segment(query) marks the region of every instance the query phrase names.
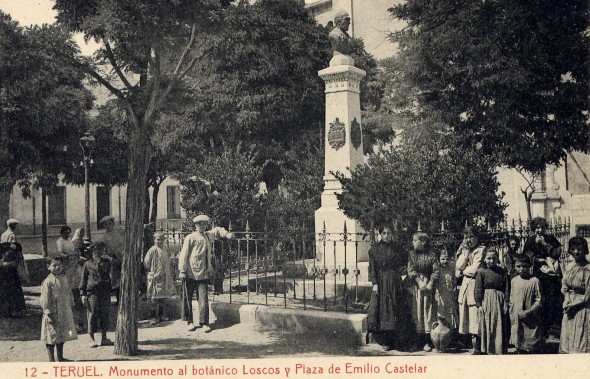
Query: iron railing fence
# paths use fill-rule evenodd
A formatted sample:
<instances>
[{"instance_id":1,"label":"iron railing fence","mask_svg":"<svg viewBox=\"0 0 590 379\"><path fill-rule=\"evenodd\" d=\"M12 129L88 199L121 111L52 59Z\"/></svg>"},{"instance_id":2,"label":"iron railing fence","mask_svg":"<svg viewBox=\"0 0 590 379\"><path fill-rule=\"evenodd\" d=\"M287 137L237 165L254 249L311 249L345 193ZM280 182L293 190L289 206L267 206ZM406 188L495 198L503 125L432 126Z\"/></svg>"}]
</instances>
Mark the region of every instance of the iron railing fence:
<instances>
[{"instance_id":1,"label":"iron railing fence","mask_svg":"<svg viewBox=\"0 0 590 379\"><path fill-rule=\"evenodd\" d=\"M368 275L368 263L359 261L359 253L368 250L377 239L378 232L350 233L345 224L340 232L329 232L325 228L317 234L304 225L281 232L233 231L234 239L218 239L214 241L214 250L216 274L212 284L214 293L220 295L217 300L222 301L298 307L349 312L363 311L369 298L371 288ZM493 227L483 227L482 241L498 247L502 251L506 251L508 236L517 236L521 242L521 249L527 238L534 235L529 222L513 222L511 227L506 223ZM439 230L430 234L432 245L435 250L446 249L454 254L464 239L462 234L446 230L444 222ZM170 253L177 278L178 257L184 238L193 231L172 229L159 231L165 234L165 243ZM566 222L551 222L547 232L555 236L565 247L570 234L570 220ZM398 238L410 246L411 234L406 231L396 231ZM560 261L565 262L567 251L564 247ZM335 263L327 266L326 261Z\"/></svg>"}]
</instances>

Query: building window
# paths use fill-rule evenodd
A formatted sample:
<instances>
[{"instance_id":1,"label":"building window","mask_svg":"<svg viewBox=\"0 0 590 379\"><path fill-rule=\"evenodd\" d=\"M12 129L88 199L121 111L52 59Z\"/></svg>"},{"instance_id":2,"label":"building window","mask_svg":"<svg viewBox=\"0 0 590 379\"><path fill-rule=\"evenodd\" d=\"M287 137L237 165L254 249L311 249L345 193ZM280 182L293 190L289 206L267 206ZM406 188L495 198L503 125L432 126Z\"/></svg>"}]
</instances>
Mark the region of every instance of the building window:
<instances>
[{"instance_id":1,"label":"building window","mask_svg":"<svg viewBox=\"0 0 590 379\"><path fill-rule=\"evenodd\" d=\"M310 5L307 5L306 8L309 15L314 18L318 16L331 11L333 6L332 1L333 0L327 0L323 1L318 1Z\"/></svg>"},{"instance_id":2,"label":"building window","mask_svg":"<svg viewBox=\"0 0 590 379\"><path fill-rule=\"evenodd\" d=\"M59 186L54 189L48 194L48 225L63 225L67 223L66 216L66 197L65 186Z\"/></svg>"},{"instance_id":3,"label":"building window","mask_svg":"<svg viewBox=\"0 0 590 379\"><path fill-rule=\"evenodd\" d=\"M167 219L181 219L180 198L180 190L179 186L167 186Z\"/></svg>"},{"instance_id":4,"label":"building window","mask_svg":"<svg viewBox=\"0 0 590 379\"><path fill-rule=\"evenodd\" d=\"M576 236L582 237L585 238L590 238L590 225L577 225L576 228Z\"/></svg>"},{"instance_id":5,"label":"building window","mask_svg":"<svg viewBox=\"0 0 590 379\"><path fill-rule=\"evenodd\" d=\"M102 230L103 226L99 223L102 218L111 214L110 203L110 187L98 186L96 188L96 214L97 228Z\"/></svg>"},{"instance_id":6,"label":"building window","mask_svg":"<svg viewBox=\"0 0 590 379\"><path fill-rule=\"evenodd\" d=\"M543 193L547 191L546 180L546 172L544 171L539 174L534 176L533 179L533 183L535 191L535 192L539 192Z\"/></svg>"}]
</instances>

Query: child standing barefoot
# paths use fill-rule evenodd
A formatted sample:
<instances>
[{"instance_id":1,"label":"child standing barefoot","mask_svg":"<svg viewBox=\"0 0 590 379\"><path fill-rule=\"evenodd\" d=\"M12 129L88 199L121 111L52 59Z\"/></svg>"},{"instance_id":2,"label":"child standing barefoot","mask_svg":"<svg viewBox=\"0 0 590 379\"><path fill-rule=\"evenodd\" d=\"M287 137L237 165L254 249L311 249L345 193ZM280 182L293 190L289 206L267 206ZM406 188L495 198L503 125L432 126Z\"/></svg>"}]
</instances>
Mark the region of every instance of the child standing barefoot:
<instances>
[{"instance_id":1,"label":"child standing barefoot","mask_svg":"<svg viewBox=\"0 0 590 379\"><path fill-rule=\"evenodd\" d=\"M414 234L412 243L414 250L409 254L408 267L408 278L415 283L412 288L412 317L415 323L416 329L418 336L418 348L423 344L423 349L426 353L432 351L432 346L429 335L432 325L436 319L436 303L434 297L434 283L438 280L439 270L438 258L434 253L429 250L428 234L419 232Z\"/></svg>"},{"instance_id":2,"label":"child standing barefoot","mask_svg":"<svg viewBox=\"0 0 590 379\"><path fill-rule=\"evenodd\" d=\"M531 264L527 256L522 255L515 258L514 263L514 270L517 275L511 280L510 307L511 334L510 343L515 346L518 353L533 353L541 351L544 341L541 325L541 318L539 312L541 309L541 292L539 279L532 277L530 270Z\"/></svg>"},{"instance_id":3,"label":"child standing barefoot","mask_svg":"<svg viewBox=\"0 0 590 379\"><path fill-rule=\"evenodd\" d=\"M107 338L107 333L109 326L109 318L110 298L111 282L110 278L111 264L117 258L107 255L107 245L103 242L98 242L91 247L92 255L92 260L86 261L83 271L80 287L81 300L87 306L88 329L88 333L90 337L89 347L96 348L98 345L95 340L94 335L100 323L100 330L102 335L101 344L103 346L113 345L112 341Z\"/></svg>"},{"instance_id":4,"label":"child standing barefoot","mask_svg":"<svg viewBox=\"0 0 590 379\"><path fill-rule=\"evenodd\" d=\"M484 259L485 267L479 268L476 274L474 294L477 307L479 311L479 334L481 342L481 352L491 354L505 354L507 350L509 337L510 327L509 321L507 316L510 293L510 284L508 275L505 270L498 265L499 258L498 253L495 248L487 248Z\"/></svg>"},{"instance_id":5,"label":"child standing barefoot","mask_svg":"<svg viewBox=\"0 0 590 379\"><path fill-rule=\"evenodd\" d=\"M154 244L147 252L143 262L147 275L147 289L146 294L153 304L153 318L150 322L151 325L155 325L163 319L165 299L169 298L175 294L175 290L170 267L170 257L163 245L163 234L154 234Z\"/></svg>"},{"instance_id":6,"label":"child standing barefoot","mask_svg":"<svg viewBox=\"0 0 590 379\"><path fill-rule=\"evenodd\" d=\"M72 295L69 283L64 273L64 263L62 257L52 257L49 261L48 269L50 273L43 283L41 291L40 302L43 312L41 331L41 341L45 343L50 363L55 361L54 353L57 346L57 362L70 361L63 357L63 347L65 342L77 339L77 334L72 311L73 303Z\"/></svg>"}]
</instances>

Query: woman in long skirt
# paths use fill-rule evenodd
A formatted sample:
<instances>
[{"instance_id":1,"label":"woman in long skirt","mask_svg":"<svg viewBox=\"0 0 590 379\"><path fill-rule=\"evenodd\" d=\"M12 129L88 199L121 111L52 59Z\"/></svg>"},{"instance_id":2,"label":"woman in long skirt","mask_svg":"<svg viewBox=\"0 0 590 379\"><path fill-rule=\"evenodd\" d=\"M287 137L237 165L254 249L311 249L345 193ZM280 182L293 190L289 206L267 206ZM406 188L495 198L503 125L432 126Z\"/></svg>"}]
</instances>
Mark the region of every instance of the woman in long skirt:
<instances>
[{"instance_id":1,"label":"woman in long skirt","mask_svg":"<svg viewBox=\"0 0 590 379\"><path fill-rule=\"evenodd\" d=\"M456 268L456 277L462 279L458 297L459 311L459 323L458 332L462 335L471 336L471 342L473 349L472 354L479 354L479 315L474 296L475 277L477 270L483 265L483 255L485 248L479 244L479 234L476 228L472 227L466 227L464 231L464 241L457 253Z\"/></svg>"},{"instance_id":2,"label":"woman in long skirt","mask_svg":"<svg viewBox=\"0 0 590 379\"><path fill-rule=\"evenodd\" d=\"M18 317L22 316L26 309L26 304L18 269L19 261L22 256L20 244L12 244L7 242L5 243L0 243L0 317Z\"/></svg>"},{"instance_id":3,"label":"woman in long skirt","mask_svg":"<svg viewBox=\"0 0 590 379\"><path fill-rule=\"evenodd\" d=\"M392 240L393 234L391 227L384 227L381 232L381 241L372 246L369 252L370 271L373 285L373 294L370 306L369 329L376 341L381 344L386 351L394 348L403 350L413 347L412 323L407 300L407 296L402 285L402 275L407 265L407 254L400 245Z\"/></svg>"},{"instance_id":4,"label":"woman in long skirt","mask_svg":"<svg viewBox=\"0 0 590 379\"><path fill-rule=\"evenodd\" d=\"M590 353L590 264L586 258L589 252L587 241L581 237L574 237L570 239L568 251L574 261L569 264L563 279L562 286L562 292L565 296L564 306L563 304L564 312L561 329L560 344L560 353Z\"/></svg>"}]
</instances>

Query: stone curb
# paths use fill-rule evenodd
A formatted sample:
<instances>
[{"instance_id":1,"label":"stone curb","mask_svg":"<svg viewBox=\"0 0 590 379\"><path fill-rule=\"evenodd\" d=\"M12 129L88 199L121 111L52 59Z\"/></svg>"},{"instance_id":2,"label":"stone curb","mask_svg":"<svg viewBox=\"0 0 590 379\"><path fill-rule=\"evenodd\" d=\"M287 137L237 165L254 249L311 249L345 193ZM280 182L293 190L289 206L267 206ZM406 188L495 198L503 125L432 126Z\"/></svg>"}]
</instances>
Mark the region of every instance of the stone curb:
<instances>
[{"instance_id":1,"label":"stone curb","mask_svg":"<svg viewBox=\"0 0 590 379\"><path fill-rule=\"evenodd\" d=\"M348 314L337 312L325 312L321 311L296 309L233 303L219 303L215 302L210 304L212 311L219 322L238 323L248 324L263 330L281 330L291 333L303 334L307 338L321 339L328 342L343 343L350 346L359 346L364 344L363 323L367 315L362 314Z\"/></svg>"}]
</instances>

